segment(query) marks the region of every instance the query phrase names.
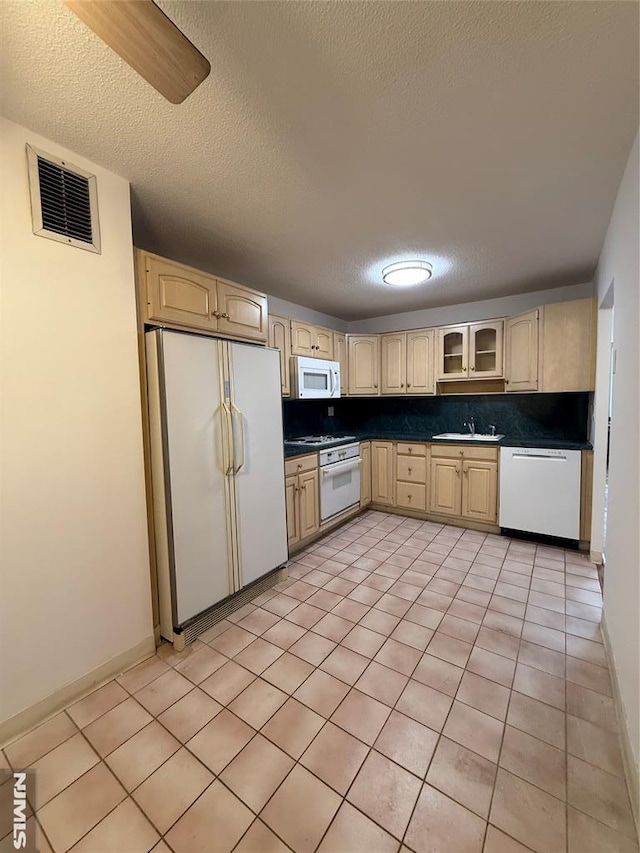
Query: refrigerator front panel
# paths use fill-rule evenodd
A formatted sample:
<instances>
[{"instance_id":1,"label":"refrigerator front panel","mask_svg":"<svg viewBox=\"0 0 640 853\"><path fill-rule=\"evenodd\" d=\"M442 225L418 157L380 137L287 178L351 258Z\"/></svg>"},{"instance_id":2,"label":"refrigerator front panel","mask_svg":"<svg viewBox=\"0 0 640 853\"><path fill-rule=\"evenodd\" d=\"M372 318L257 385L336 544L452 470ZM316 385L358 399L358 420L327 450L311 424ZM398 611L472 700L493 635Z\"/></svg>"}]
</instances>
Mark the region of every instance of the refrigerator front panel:
<instances>
[{"instance_id":1,"label":"refrigerator front panel","mask_svg":"<svg viewBox=\"0 0 640 853\"><path fill-rule=\"evenodd\" d=\"M231 398L233 418L235 483L236 489L240 586L245 586L288 560L286 524L282 419L279 352L274 350L231 343L230 348Z\"/></svg>"},{"instance_id":2,"label":"refrigerator front panel","mask_svg":"<svg viewBox=\"0 0 640 853\"><path fill-rule=\"evenodd\" d=\"M162 335L162 352L164 391L163 397L165 432L165 470L169 471L167 486L169 491L173 546L174 618L177 627L232 593L227 537L223 435L223 416L220 383L219 343L212 339L163 330Z\"/></svg>"}]
</instances>

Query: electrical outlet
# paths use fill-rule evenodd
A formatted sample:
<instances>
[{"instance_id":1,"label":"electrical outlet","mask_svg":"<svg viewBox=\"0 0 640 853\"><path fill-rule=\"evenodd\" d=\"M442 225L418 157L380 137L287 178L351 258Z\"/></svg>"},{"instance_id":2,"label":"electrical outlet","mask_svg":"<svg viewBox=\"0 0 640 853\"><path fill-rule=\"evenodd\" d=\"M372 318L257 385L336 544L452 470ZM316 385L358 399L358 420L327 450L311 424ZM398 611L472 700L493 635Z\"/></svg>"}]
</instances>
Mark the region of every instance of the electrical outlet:
<instances>
[{"instance_id":1,"label":"electrical outlet","mask_svg":"<svg viewBox=\"0 0 640 853\"><path fill-rule=\"evenodd\" d=\"M334 406L328 406L328 417L333 417L334 415Z\"/></svg>"}]
</instances>

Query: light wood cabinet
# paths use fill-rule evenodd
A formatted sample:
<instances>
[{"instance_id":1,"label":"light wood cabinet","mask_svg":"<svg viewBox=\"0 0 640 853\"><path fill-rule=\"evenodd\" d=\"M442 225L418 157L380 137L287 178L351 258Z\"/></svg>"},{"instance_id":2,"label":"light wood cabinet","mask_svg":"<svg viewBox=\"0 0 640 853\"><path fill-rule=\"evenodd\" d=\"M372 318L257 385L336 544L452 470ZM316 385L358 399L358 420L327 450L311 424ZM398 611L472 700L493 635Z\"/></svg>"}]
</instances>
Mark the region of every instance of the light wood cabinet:
<instances>
[{"instance_id":1,"label":"light wood cabinet","mask_svg":"<svg viewBox=\"0 0 640 853\"><path fill-rule=\"evenodd\" d=\"M141 282L143 315L144 322L155 322L183 328L190 328L245 339L266 342L268 333L267 299L266 295L225 280L217 278L147 252L136 250L136 264Z\"/></svg>"},{"instance_id":2,"label":"light wood cabinet","mask_svg":"<svg viewBox=\"0 0 640 853\"><path fill-rule=\"evenodd\" d=\"M450 458L433 458L431 462L430 479L430 508L432 512L446 515L461 516L461 481L462 459Z\"/></svg>"},{"instance_id":3,"label":"light wood cabinet","mask_svg":"<svg viewBox=\"0 0 640 853\"><path fill-rule=\"evenodd\" d=\"M380 386L382 395L419 394L430 394L435 392L433 361L433 351L434 331L429 329L401 333L385 334L380 336Z\"/></svg>"},{"instance_id":4,"label":"light wood cabinet","mask_svg":"<svg viewBox=\"0 0 640 853\"><path fill-rule=\"evenodd\" d=\"M397 395L406 393L406 332L380 335L380 389L382 395Z\"/></svg>"},{"instance_id":5,"label":"light wood cabinet","mask_svg":"<svg viewBox=\"0 0 640 853\"><path fill-rule=\"evenodd\" d=\"M462 480L461 513L462 517L484 522L493 523L497 522L497 501L498 463L492 461L464 460L462 464Z\"/></svg>"},{"instance_id":6,"label":"light wood cabinet","mask_svg":"<svg viewBox=\"0 0 640 853\"><path fill-rule=\"evenodd\" d=\"M439 381L449 381L459 379L490 379L501 378L504 374L503 351L504 320L493 320L469 324L439 328L437 342L437 377Z\"/></svg>"},{"instance_id":7,"label":"light wood cabinet","mask_svg":"<svg viewBox=\"0 0 640 853\"><path fill-rule=\"evenodd\" d=\"M322 327L296 320L291 320L291 349L292 355L303 356L333 360L333 331Z\"/></svg>"},{"instance_id":8,"label":"light wood cabinet","mask_svg":"<svg viewBox=\"0 0 640 853\"><path fill-rule=\"evenodd\" d=\"M539 319L539 308L528 312L508 318L505 322L505 387L507 392L533 390L538 390Z\"/></svg>"},{"instance_id":9,"label":"light wood cabinet","mask_svg":"<svg viewBox=\"0 0 640 853\"><path fill-rule=\"evenodd\" d=\"M319 500L319 476L317 454L285 460L285 483L288 545L291 546L308 538L318 532L320 525Z\"/></svg>"},{"instance_id":10,"label":"light wood cabinet","mask_svg":"<svg viewBox=\"0 0 640 853\"><path fill-rule=\"evenodd\" d=\"M407 347L406 364L407 394L435 394L434 344L435 334L434 329L423 329L407 332Z\"/></svg>"},{"instance_id":11,"label":"light wood cabinet","mask_svg":"<svg viewBox=\"0 0 640 853\"><path fill-rule=\"evenodd\" d=\"M398 507L422 511L427 511L427 450L425 444L414 444L396 443L396 500L395 505Z\"/></svg>"},{"instance_id":12,"label":"light wood cabinet","mask_svg":"<svg viewBox=\"0 0 640 853\"><path fill-rule=\"evenodd\" d=\"M360 442L361 472L361 480L360 503L361 507L367 506L371 501L372 496L371 479L371 445L370 441Z\"/></svg>"},{"instance_id":13,"label":"light wood cabinet","mask_svg":"<svg viewBox=\"0 0 640 853\"><path fill-rule=\"evenodd\" d=\"M333 360L338 362L340 366L340 392L341 396L346 396L348 384L347 357L347 347L345 334L333 331Z\"/></svg>"},{"instance_id":14,"label":"light wood cabinet","mask_svg":"<svg viewBox=\"0 0 640 853\"><path fill-rule=\"evenodd\" d=\"M384 504L393 506L395 502L394 452L393 442L371 441L371 498L373 503Z\"/></svg>"},{"instance_id":15,"label":"light wood cabinet","mask_svg":"<svg viewBox=\"0 0 640 853\"><path fill-rule=\"evenodd\" d=\"M281 391L282 396L290 396L290 357L291 353L290 330L290 326L288 318L281 317L270 313L269 318L269 333L268 342L269 346L278 349L280 353L280 369Z\"/></svg>"},{"instance_id":16,"label":"light wood cabinet","mask_svg":"<svg viewBox=\"0 0 640 853\"><path fill-rule=\"evenodd\" d=\"M348 347L348 395L379 395L379 335L347 335Z\"/></svg>"},{"instance_id":17,"label":"light wood cabinet","mask_svg":"<svg viewBox=\"0 0 640 853\"><path fill-rule=\"evenodd\" d=\"M430 510L435 513L470 519L481 522L495 524L498 516L498 448L481 446L472 447L456 445L431 445L430 484Z\"/></svg>"},{"instance_id":18,"label":"light wood cabinet","mask_svg":"<svg viewBox=\"0 0 640 853\"><path fill-rule=\"evenodd\" d=\"M540 390L546 392L560 392L591 391L595 389L595 366L597 307L595 299L589 298L566 302L546 304L542 310L541 343L542 347L541 362Z\"/></svg>"}]
</instances>

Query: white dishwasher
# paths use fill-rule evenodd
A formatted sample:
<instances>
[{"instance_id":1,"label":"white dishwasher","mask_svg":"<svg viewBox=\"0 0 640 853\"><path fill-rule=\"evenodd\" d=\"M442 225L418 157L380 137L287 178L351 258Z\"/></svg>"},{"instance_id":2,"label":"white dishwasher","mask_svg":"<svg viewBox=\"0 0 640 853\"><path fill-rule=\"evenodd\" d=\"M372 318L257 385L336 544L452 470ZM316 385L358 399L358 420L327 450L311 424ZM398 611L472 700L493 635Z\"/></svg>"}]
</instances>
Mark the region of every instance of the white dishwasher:
<instances>
[{"instance_id":1,"label":"white dishwasher","mask_svg":"<svg viewBox=\"0 0 640 853\"><path fill-rule=\"evenodd\" d=\"M579 540L581 481L581 451L543 448L500 447L500 500L499 525L504 528L575 540Z\"/></svg>"}]
</instances>

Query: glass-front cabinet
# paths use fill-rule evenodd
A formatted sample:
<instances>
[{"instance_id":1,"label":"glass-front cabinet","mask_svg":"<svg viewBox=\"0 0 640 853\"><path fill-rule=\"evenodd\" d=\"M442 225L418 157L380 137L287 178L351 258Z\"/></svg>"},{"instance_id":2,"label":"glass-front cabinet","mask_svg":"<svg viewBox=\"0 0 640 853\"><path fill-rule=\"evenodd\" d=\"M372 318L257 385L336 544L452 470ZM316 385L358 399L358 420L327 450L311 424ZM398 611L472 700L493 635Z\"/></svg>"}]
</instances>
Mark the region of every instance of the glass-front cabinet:
<instances>
[{"instance_id":1,"label":"glass-front cabinet","mask_svg":"<svg viewBox=\"0 0 640 853\"><path fill-rule=\"evenodd\" d=\"M503 374L503 320L492 320L492 321L440 328L438 330L438 359L437 376L439 382L461 379L486 379L501 378Z\"/></svg>"},{"instance_id":2,"label":"glass-front cabinet","mask_svg":"<svg viewBox=\"0 0 640 853\"><path fill-rule=\"evenodd\" d=\"M465 325L438 329L438 348L439 356L438 379L442 381L468 377L468 339L469 327Z\"/></svg>"}]
</instances>

